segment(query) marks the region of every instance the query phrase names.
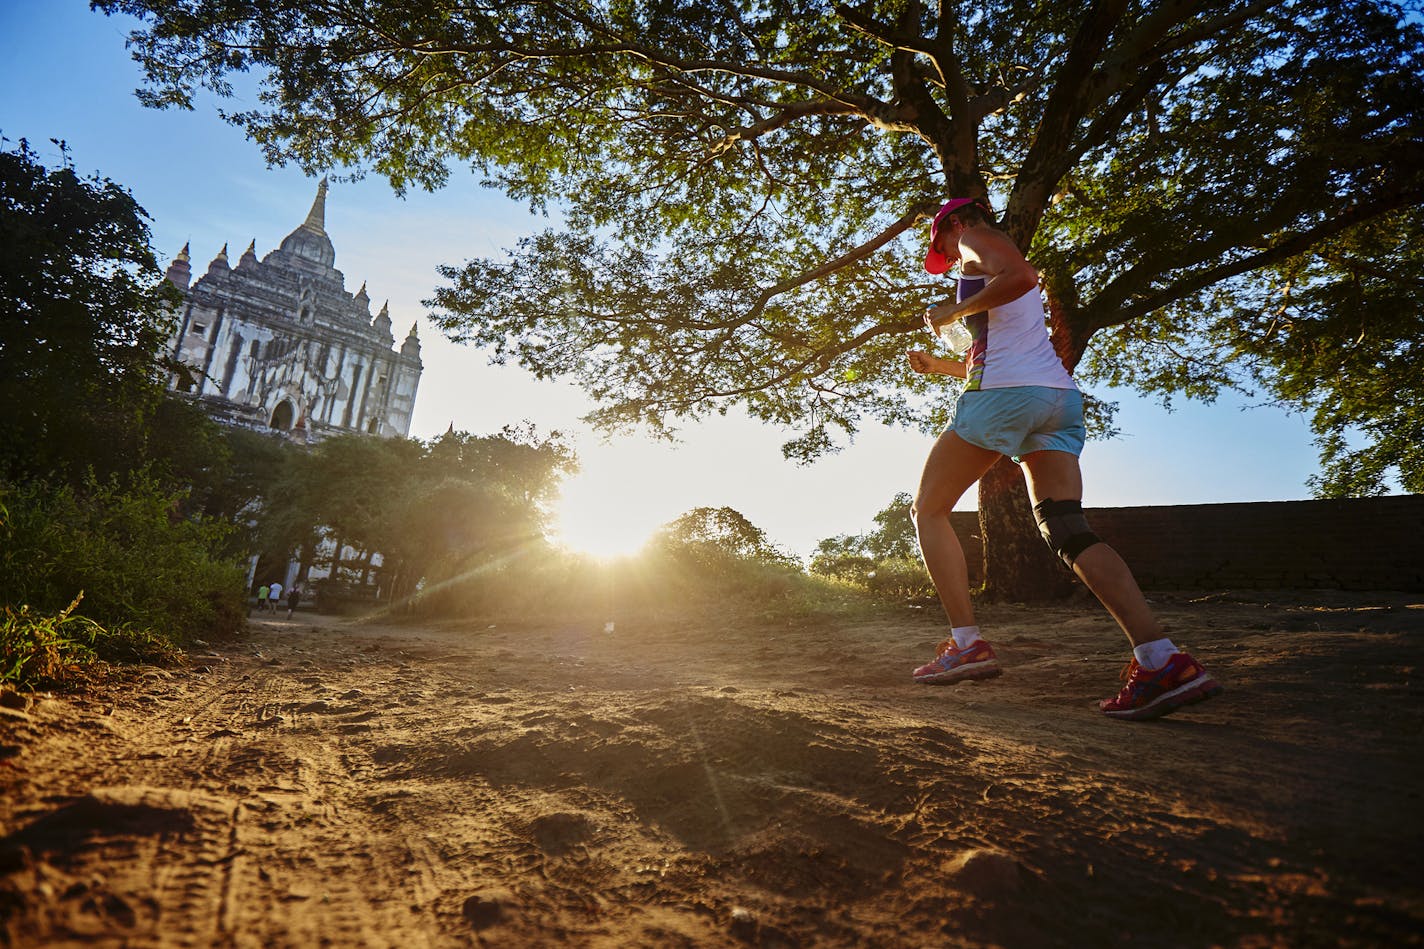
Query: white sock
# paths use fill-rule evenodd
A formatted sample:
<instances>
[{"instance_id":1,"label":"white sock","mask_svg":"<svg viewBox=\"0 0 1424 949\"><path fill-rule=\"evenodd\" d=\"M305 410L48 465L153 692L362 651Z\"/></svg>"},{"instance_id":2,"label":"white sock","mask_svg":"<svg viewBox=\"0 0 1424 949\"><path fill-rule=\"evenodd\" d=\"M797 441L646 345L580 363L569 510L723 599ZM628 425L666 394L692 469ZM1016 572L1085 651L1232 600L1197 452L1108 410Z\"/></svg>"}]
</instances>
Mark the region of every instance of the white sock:
<instances>
[{"instance_id":1,"label":"white sock","mask_svg":"<svg viewBox=\"0 0 1424 949\"><path fill-rule=\"evenodd\" d=\"M959 627L952 628L952 636L958 649L964 649L981 639L979 627L975 626Z\"/></svg>"},{"instance_id":2,"label":"white sock","mask_svg":"<svg viewBox=\"0 0 1424 949\"><path fill-rule=\"evenodd\" d=\"M1178 649L1168 638L1164 638L1137 645L1133 650L1135 658L1141 667L1148 670L1160 669L1169 660L1170 656L1179 653Z\"/></svg>"}]
</instances>

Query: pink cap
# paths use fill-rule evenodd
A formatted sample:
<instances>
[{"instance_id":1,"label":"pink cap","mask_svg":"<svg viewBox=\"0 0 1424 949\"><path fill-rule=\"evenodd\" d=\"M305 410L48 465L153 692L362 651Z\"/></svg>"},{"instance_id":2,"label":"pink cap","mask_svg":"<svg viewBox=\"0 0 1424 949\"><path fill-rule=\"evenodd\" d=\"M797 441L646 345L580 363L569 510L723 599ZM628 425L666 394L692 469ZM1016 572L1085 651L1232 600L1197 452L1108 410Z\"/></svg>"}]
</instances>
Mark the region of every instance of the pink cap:
<instances>
[{"instance_id":1,"label":"pink cap","mask_svg":"<svg viewBox=\"0 0 1424 949\"><path fill-rule=\"evenodd\" d=\"M944 218L957 209L967 205L976 203L976 199L970 198L953 198L946 202L936 214L932 222L930 234L930 249L924 261L924 269L931 274L942 274L948 270L951 262L947 256L934 248L935 241L938 235L940 225Z\"/></svg>"}]
</instances>

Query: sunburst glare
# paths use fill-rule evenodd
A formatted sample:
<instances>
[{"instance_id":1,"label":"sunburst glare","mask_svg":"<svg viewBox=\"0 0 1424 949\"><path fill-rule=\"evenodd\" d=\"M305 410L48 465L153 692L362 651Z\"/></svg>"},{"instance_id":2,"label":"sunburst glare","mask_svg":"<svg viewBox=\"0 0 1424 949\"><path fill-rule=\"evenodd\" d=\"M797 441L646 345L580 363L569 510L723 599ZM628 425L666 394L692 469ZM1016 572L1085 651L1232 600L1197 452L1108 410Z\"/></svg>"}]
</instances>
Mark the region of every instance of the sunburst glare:
<instances>
[{"instance_id":1,"label":"sunburst glare","mask_svg":"<svg viewBox=\"0 0 1424 949\"><path fill-rule=\"evenodd\" d=\"M635 481L606 473L600 474L580 474L565 484L556 511L555 540L567 548L603 559L614 559L639 553L660 525L670 519L650 507L646 494Z\"/></svg>"}]
</instances>

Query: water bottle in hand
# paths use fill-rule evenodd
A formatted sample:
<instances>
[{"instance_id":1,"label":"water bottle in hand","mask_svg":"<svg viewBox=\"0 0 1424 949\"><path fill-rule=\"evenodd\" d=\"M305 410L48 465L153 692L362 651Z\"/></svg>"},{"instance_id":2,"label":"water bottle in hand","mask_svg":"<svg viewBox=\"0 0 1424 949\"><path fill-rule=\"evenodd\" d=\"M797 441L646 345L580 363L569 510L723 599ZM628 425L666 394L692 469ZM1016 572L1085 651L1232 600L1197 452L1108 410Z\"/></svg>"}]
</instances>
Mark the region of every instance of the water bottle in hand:
<instances>
[{"instance_id":1,"label":"water bottle in hand","mask_svg":"<svg viewBox=\"0 0 1424 949\"><path fill-rule=\"evenodd\" d=\"M938 334L947 344L952 353L956 356L961 356L967 352L973 340L973 336L962 319L957 319L938 327Z\"/></svg>"},{"instance_id":2,"label":"water bottle in hand","mask_svg":"<svg viewBox=\"0 0 1424 949\"><path fill-rule=\"evenodd\" d=\"M973 335L961 318L939 328L939 334L956 356L963 356L968 350L973 341ZM962 276L957 279L956 300L961 303L983 290L987 281L983 276Z\"/></svg>"}]
</instances>

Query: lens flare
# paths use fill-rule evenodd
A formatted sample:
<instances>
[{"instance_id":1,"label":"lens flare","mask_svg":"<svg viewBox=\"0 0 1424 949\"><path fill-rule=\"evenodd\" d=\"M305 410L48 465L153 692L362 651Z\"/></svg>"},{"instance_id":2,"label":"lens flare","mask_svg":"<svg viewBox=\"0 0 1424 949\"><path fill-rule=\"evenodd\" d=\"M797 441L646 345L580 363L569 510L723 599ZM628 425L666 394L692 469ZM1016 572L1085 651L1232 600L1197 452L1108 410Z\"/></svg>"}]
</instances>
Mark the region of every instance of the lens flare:
<instances>
[{"instance_id":1,"label":"lens flare","mask_svg":"<svg viewBox=\"0 0 1424 949\"><path fill-rule=\"evenodd\" d=\"M643 548L656 529L668 519L649 509L647 498L641 495L636 484L614 478L578 476L565 483L556 513L554 541L569 549L603 559L615 559L636 554Z\"/></svg>"}]
</instances>

